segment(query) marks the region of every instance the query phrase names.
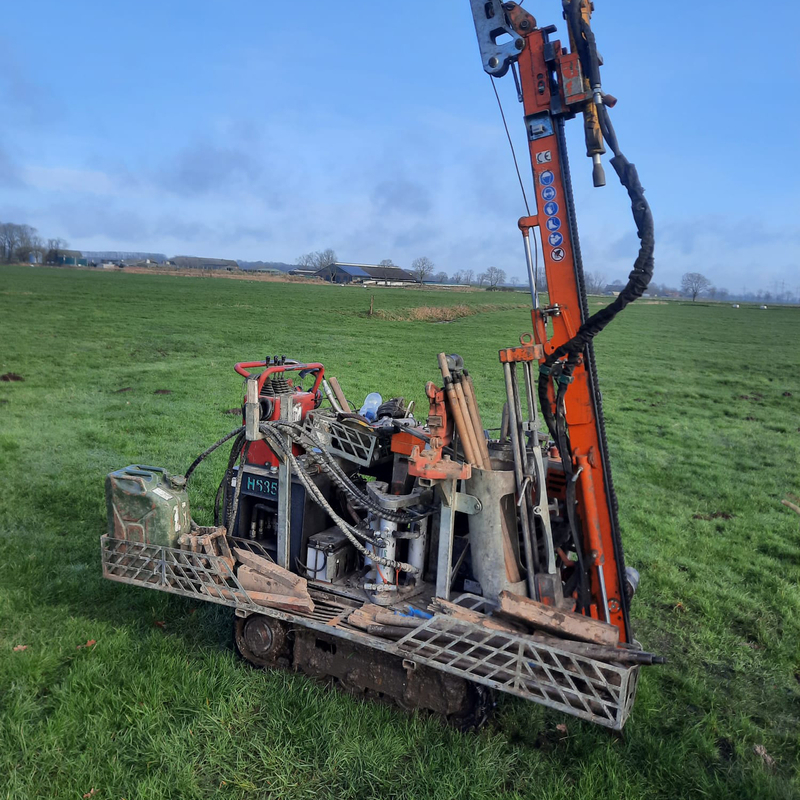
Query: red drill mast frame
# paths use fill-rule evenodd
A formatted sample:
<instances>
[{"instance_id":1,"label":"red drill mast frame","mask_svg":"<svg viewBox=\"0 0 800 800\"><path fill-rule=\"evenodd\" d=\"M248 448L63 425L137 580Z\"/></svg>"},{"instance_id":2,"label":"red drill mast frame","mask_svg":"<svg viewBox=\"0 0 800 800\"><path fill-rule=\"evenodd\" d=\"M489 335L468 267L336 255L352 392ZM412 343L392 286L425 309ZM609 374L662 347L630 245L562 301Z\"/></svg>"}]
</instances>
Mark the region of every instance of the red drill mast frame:
<instances>
[{"instance_id":1,"label":"red drill mast frame","mask_svg":"<svg viewBox=\"0 0 800 800\"><path fill-rule=\"evenodd\" d=\"M536 197L537 213L519 220L527 254L533 303L532 320L536 344L543 346L540 362L573 337L588 316L564 132L564 121L583 112L588 155L593 157L595 185L605 184L599 157L605 150L599 133L593 88L582 72L579 56L549 38L555 27L539 28L533 16L515 3L488 3L472 0L473 10L486 72L497 78L518 64L518 88L523 105ZM584 349L565 400L574 474L577 480L576 502L586 568L590 577L591 611L619 628L622 641L632 641L625 590L625 570L616 517L615 501L605 443L601 401L596 382L591 342ZM548 307L539 307L530 242L538 229L549 297ZM592 10L586 1L581 12L587 23ZM496 44L510 35L511 42ZM548 321L553 329L548 336Z\"/></svg>"}]
</instances>

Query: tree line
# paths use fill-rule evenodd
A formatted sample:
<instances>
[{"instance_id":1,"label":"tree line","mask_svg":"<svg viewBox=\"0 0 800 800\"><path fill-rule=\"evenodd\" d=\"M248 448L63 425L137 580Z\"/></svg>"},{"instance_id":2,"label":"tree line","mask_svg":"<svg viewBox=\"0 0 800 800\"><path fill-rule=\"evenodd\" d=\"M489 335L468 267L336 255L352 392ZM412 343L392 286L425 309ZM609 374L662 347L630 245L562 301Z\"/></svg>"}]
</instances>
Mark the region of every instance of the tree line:
<instances>
[{"instance_id":1,"label":"tree line","mask_svg":"<svg viewBox=\"0 0 800 800\"><path fill-rule=\"evenodd\" d=\"M39 263L55 263L59 257L68 246L67 242L60 238L54 238L44 239L35 228L29 225L6 222L0 222L0 263L32 262Z\"/></svg>"},{"instance_id":2,"label":"tree line","mask_svg":"<svg viewBox=\"0 0 800 800\"><path fill-rule=\"evenodd\" d=\"M444 270L437 270L433 261L426 256L421 256L413 260L408 271L418 283L433 282L445 284L486 286L488 288L496 288L506 283L507 277L505 270L494 266L488 267L485 271L477 273L471 269L459 270L450 275ZM328 248L324 250L306 253L298 257L295 263L299 266L318 271L328 269L329 273L322 274L332 279L338 258L334 249ZM377 266L384 267L397 267L392 259L382 259ZM515 286L520 282L514 275L509 282ZM541 279L545 280L542 273Z\"/></svg>"}]
</instances>

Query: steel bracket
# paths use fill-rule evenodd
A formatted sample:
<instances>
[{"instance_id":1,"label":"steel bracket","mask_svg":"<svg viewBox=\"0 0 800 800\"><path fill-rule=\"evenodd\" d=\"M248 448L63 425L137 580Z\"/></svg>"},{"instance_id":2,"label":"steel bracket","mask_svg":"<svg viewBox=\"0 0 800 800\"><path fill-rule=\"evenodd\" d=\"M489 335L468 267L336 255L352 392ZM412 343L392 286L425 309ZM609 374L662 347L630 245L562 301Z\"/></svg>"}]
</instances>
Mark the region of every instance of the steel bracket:
<instances>
[{"instance_id":1,"label":"steel bracket","mask_svg":"<svg viewBox=\"0 0 800 800\"><path fill-rule=\"evenodd\" d=\"M454 507L456 511L470 515L480 513L482 509L482 504L478 498L472 495L460 492L456 492L454 498Z\"/></svg>"}]
</instances>

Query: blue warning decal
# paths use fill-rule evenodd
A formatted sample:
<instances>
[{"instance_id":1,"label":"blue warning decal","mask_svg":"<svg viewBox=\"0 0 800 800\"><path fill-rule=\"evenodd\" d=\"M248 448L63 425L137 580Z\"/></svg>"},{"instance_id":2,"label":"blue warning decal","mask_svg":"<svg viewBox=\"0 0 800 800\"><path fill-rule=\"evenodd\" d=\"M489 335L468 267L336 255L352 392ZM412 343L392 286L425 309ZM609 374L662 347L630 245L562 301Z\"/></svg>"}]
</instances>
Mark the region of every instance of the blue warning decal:
<instances>
[{"instance_id":1,"label":"blue warning decal","mask_svg":"<svg viewBox=\"0 0 800 800\"><path fill-rule=\"evenodd\" d=\"M547 216L551 217L556 215L559 211L559 207L557 203L551 201L544 204L544 211Z\"/></svg>"},{"instance_id":2,"label":"blue warning decal","mask_svg":"<svg viewBox=\"0 0 800 800\"><path fill-rule=\"evenodd\" d=\"M552 171L548 170L541 173L540 177L540 181L541 185L546 186L551 186L554 182L554 174Z\"/></svg>"},{"instance_id":3,"label":"blue warning decal","mask_svg":"<svg viewBox=\"0 0 800 800\"><path fill-rule=\"evenodd\" d=\"M548 242L551 247L556 247L560 246L563 242L563 235L559 232L552 232L548 237Z\"/></svg>"},{"instance_id":4,"label":"blue warning decal","mask_svg":"<svg viewBox=\"0 0 800 800\"><path fill-rule=\"evenodd\" d=\"M542 198L546 201L551 201L555 199L556 195L556 189L551 186L547 186L542 190L541 194Z\"/></svg>"},{"instance_id":5,"label":"blue warning decal","mask_svg":"<svg viewBox=\"0 0 800 800\"><path fill-rule=\"evenodd\" d=\"M547 230L552 232L560 230L561 224L561 220L557 217L549 217L546 222L546 226Z\"/></svg>"}]
</instances>

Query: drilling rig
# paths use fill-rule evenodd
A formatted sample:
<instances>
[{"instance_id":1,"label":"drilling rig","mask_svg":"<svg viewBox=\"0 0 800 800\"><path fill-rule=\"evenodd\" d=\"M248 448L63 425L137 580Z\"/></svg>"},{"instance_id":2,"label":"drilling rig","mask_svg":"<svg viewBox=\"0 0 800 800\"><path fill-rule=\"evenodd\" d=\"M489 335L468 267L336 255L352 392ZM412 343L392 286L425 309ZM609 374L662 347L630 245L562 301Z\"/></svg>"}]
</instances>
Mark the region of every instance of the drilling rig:
<instances>
[{"instance_id":1,"label":"drilling rig","mask_svg":"<svg viewBox=\"0 0 800 800\"><path fill-rule=\"evenodd\" d=\"M257 667L295 669L313 677L331 678L354 695L432 712L467 730L483 724L499 690L619 731L632 710L641 666L664 662L635 641L628 609L640 576L625 565L592 340L623 308L643 294L653 274L653 220L634 166L622 154L608 111L617 101L602 90L599 56L591 26L592 6L587 0L564 0L565 44L516 2L470 0L482 63L493 82L511 72L523 110L536 202L518 222L532 300L531 331L498 351L498 374L505 388L503 422L495 437L483 427L473 376L459 354L439 353L433 381L426 383L424 420L403 397L370 398L359 408L320 363L275 356L234 365L243 383L242 424L203 452L182 476L140 464L113 472L105 479L109 518L101 549L105 578L232 607L235 649ZM626 287L606 308L589 315L565 137L565 123L581 117L595 186L605 186L604 154L629 196L640 247ZM200 526L191 519L187 487L197 467L214 451L229 443L228 463L215 498L214 525ZM547 279L547 299L537 285L540 259Z\"/></svg>"}]
</instances>

